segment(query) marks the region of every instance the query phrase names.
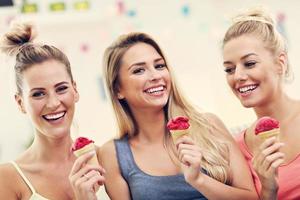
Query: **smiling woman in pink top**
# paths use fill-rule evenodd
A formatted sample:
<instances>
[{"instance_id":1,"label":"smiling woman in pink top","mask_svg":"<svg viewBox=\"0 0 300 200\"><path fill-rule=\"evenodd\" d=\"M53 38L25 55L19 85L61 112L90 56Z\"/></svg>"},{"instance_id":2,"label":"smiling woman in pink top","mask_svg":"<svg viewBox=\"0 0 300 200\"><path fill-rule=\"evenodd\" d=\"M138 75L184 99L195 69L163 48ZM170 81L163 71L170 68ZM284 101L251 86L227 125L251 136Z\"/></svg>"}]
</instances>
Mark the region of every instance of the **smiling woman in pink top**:
<instances>
[{"instance_id":1,"label":"smiling woman in pink top","mask_svg":"<svg viewBox=\"0 0 300 200\"><path fill-rule=\"evenodd\" d=\"M276 26L268 13L262 9L253 9L248 12L238 15L226 33L223 42L223 55L225 71L228 84L243 106L247 108L253 108L256 114L258 119L264 116L270 116L280 122L280 128L279 141L274 137L261 141L254 133L255 123L242 133L237 139L241 149L250 166L256 187L261 199L300 199L300 133L300 101L290 98L286 93L283 87L284 80L289 78L290 74L290 68L288 60L286 44L280 33L276 30Z\"/></svg>"}]
</instances>

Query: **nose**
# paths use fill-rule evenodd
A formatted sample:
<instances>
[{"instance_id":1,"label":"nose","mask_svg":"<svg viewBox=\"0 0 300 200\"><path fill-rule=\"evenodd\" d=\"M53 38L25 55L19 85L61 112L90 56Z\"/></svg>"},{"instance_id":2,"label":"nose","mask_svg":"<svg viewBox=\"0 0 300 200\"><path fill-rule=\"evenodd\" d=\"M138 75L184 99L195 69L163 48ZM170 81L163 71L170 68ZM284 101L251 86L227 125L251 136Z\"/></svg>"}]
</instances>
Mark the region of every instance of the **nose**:
<instances>
[{"instance_id":1,"label":"nose","mask_svg":"<svg viewBox=\"0 0 300 200\"><path fill-rule=\"evenodd\" d=\"M244 66L236 66L235 73L234 72L234 77L235 81L243 81L247 80L248 75L246 71L243 67Z\"/></svg>"},{"instance_id":2,"label":"nose","mask_svg":"<svg viewBox=\"0 0 300 200\"><path fill-rule=\"evenodd\" d=\"M52 110L55 110L61 103L60 99L58 98L56 94L49 94L47 101L46 107Z\"/></svg>"},{"instance_id":3,"label":"nose","mask_svg":"<svg viewBox=\"0 0 300 200\"><path fill-rule=\"evenodd\" d=\"M160 80L162 77L161 72L160 74L160 70L159 72L156 68L154 68L150 70L150 80L153 81Z\"/></svg>"}]
</instances>

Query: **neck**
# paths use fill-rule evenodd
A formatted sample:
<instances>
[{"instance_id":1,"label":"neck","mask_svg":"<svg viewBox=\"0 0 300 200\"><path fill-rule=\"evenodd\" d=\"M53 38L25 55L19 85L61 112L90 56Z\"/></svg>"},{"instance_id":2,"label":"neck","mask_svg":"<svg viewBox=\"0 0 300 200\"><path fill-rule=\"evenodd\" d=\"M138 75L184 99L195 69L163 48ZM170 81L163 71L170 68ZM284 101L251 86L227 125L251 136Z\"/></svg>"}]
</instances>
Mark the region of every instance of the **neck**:
<instances>
[{"instance_id":1,"label":"neck","mask_svg":"<svg viewBox=\"0 0 300 200\"><path fill-rule=\"evenodd\" d=\"M29 150L34 157L37 160L49 163L53 162L54 163L59 163L66 162L74 158L73 154L71 151L72 140L69 134L66 136L62 138L48 138L41 134L36 134L35 138Z\"/></svg>"},{"instance_id":2,"label":"neck","mask_svg":"<svg viewBox=\"0 0 300 200\"><path fill-rule=\"evenodd\" d=\"M257 118L263 117L264 116L269 116L278 120L278 121L282 121L285 119L293 112L294 106L295 101L290 98L285 94L284 94L276 98L267 104L265 104L259 107L255 107L254 110L256 114Z\"/></svg>"},{"instance_id":3,"label":"neck","mask_svg":"<svg viewBox=\"0 0 300 200\"><path fill-rule=\"evenodd\" d=\"M165 125L166 127L165 121L165 117L163 109L162 109L158 111L144 111L140 112L134 111L133 114L137 123L139 128L139 132L137 136L137 138L144 141L145 142L162 142L164 138L165 134Z\"/></svg>"}]
</instances>

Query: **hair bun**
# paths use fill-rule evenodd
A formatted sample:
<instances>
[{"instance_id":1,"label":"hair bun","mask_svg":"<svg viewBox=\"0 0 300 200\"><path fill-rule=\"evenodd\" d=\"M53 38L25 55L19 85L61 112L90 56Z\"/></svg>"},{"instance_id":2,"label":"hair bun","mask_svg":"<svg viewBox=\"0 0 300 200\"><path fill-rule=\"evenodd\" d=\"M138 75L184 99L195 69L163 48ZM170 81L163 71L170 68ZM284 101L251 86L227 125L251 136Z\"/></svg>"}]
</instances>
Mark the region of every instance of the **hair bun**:
<instances>
[{"instance_id":1,"label":"hair bun","mask_svg":"<svg viewBox=\"0 0 300 200\"><path fill-rule=\"evenodd\" d=\"M274 26L275 24L275 20L274 22L273 16L271 16L269 12L263 7L253 7L255 8L251 8L241 14L238 15L233 18L233 23L236 23L248 21L255 21L260 22Z\"/></svg>"},{"instance_id":2,"label":"hair bun","mask_svg":"<svg viewBox=\"0 0 300 200\"><path fill-rule=\"evenodd\" d=\"M12 23L10 30L6 33L4 35L1 40L0 47L1 51L9 55L15 55L19 52L23 45L25 45L32 42L36 36L34 27L32 23L28 22L25 22L21 23Z\"/></svg>"}]
</instances>

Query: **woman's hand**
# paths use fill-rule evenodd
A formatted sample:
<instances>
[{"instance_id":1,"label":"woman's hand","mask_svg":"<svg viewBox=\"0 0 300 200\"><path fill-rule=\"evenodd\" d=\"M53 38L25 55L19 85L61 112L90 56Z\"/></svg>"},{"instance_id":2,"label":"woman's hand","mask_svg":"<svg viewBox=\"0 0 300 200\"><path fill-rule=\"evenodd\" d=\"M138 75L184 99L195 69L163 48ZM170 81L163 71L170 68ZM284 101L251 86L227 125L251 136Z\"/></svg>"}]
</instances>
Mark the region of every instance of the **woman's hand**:
<instances>
[{"instance_id":1,"label":"woman's hand","mask_svg":"<svg viewBox=\"0 0 300 200\"><path fill-rule=\"evenodd\" d=\"M96 193L101 185L103 185L105 180L103 175L106 171L99 165L91 165L86 163L95 155L95 152L91 152L83 155L77 158L73 166L69 176L69 180L73 189L75 195L75 199L78 200L97 200Z\"/></svg>"},{"instance_id":2,"label":"woman's hand","mask_svg":"<svg viewBox=\"0 0 300 200\"><path fill-rule=\"evenodd\" d=\"M279 151L280 149L284 144L277 141L275 137L273 137L266 140L260 145L259 150L255 152L252 162L252 164L259 178L262 185L262 189L261 194L262 199L272 199L277 196L278 186L278 168L284 161L284 153L283 153Z\"/></svg>"},{"instance_id":3,"label":"woman's hand","mask_svg":"<svg viewBox=\"0 0 300 200\"><path fill-rule=\"evenodd\" d=\"M178 157L180 161L183 164L181 165L184 175L185 179L188 183L192 185L195 183L200 181L203 174L201 172L201 160L202 156L200 148L198 145L196 145L192 138L188 136L183 136L176 140L176 145L178 153Z\"/></svg>"}]
</instances>

